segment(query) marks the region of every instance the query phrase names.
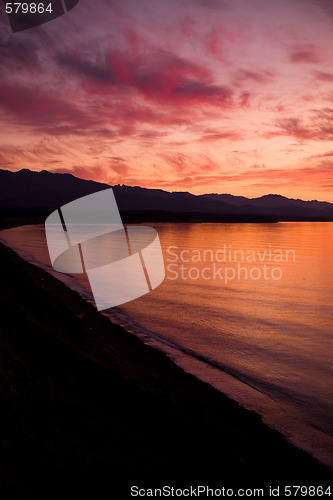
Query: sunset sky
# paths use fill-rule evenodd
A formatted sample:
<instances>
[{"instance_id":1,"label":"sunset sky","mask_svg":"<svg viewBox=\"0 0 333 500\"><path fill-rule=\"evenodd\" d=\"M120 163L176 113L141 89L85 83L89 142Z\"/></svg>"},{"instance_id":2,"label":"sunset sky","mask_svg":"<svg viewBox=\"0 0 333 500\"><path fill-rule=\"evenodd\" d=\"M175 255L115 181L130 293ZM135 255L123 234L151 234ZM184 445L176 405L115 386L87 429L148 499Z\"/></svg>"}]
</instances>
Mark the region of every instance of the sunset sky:
<instances>
[{"instance_id":1,"label":"sunset sky","mask_svg":"<svg viewBox=\"0 0 333 500\"><path fill-rule=\"evenodd\" d=\"M0 168L16 171L25 168L71 173L84 179L195 193L228 193L253 197L269 193L278 193L289 197L333 201L333 1L324 0L81 0L77 7L64 16L40 27L13 34L1 4L0 21Z\"/></svg>"}]
</instances>

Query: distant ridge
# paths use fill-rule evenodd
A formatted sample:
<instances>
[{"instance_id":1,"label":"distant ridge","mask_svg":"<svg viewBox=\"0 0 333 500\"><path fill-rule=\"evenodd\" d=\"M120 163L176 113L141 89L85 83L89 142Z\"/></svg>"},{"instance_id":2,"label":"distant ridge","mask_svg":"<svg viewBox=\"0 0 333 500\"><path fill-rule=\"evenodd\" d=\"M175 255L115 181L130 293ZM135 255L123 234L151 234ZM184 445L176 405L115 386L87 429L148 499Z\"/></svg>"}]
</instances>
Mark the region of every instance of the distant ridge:
<instances>
[{"instance_id":1,"label":"distant ridge","mask_svg":"<svg viewBox=\"0 0 333 500\"><path fill-rule=\"evenodd\" d=\"M113 188L117 202L124 219L135 222L144 221L189 221L202 222L206 221L247 222L304 221L333 221L333 204L327 202L309 201L288 198L275 194L271 194L251 199L245 197L228 194L214 194L194 195L187 192L169 192L159 189L152 189L122 185L114 185ZM8 212L46 214L60 206L79 197L109 188L109 185L90 180L81 179L69 174L51 173L45 170L37 172L25 168L17 172L13 172L6 170L0 170L0 207L2 214Z\"/></svg>"}]
</instances>

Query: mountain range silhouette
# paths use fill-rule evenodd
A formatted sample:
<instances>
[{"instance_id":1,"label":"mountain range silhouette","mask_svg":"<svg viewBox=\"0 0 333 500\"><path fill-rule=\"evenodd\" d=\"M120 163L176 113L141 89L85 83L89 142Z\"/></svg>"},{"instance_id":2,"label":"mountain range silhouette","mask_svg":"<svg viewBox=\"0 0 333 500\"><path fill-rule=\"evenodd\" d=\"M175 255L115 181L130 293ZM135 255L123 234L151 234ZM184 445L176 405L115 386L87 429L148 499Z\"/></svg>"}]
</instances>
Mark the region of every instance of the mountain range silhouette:
<instances>
[{"instance_id":1,"label":"mountain range silhouette","mask_svg":"<svg viewBox=\"0 0 333 500\"><path fill-rule=\"evenodd\" d=\"M290 199L277 194L270 194L252 199L241 196L234 196L230 194L214 194L194 195L187 192L170 192L159 189L151 189L117 184L112 187L124 222L168 221L177 222L266 222L289 221L333 221L333 204L327 202L311 201L305 201L298 199ZM13 172L6 170L0 170L0 209L2 214L7 212L30 213L45 215L62 205L78 198L110 187L110 185L90 180L81 179L67 173L52 173L45 170L39 172L23 169L17 172Z\"/></svg>"}]
</instances>

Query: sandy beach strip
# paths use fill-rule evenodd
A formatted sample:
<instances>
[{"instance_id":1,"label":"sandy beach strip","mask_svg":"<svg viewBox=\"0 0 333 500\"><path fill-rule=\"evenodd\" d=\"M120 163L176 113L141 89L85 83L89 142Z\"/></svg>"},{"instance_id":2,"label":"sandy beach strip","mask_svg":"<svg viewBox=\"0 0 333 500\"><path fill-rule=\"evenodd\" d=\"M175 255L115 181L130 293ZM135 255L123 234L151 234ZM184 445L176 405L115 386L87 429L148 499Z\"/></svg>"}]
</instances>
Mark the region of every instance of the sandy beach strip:
<instances>
[{"instance_id":1,"label":"sandy beach strip","mask_svg":"<svg viewBox=\"0 0 333 500\"><path fill-rule=\"evenodd\" d=\"M15 493L22 498L57 498L63 494L93 494L95 498L130 498L130 486L153 487L166 485L183 486L204 484L217 487L264 487L288 484L326 485L332 482L333 474L308 455L289 444L283 436L266 426L258 416L244 409L209 385L184 372L162 353L111 322L76 293L41 269L25 261L5 245L0 245L1 261L1 306L0 393L1 410L0 441L0 494L5 500Z\"/></svg>"}]
</instances>

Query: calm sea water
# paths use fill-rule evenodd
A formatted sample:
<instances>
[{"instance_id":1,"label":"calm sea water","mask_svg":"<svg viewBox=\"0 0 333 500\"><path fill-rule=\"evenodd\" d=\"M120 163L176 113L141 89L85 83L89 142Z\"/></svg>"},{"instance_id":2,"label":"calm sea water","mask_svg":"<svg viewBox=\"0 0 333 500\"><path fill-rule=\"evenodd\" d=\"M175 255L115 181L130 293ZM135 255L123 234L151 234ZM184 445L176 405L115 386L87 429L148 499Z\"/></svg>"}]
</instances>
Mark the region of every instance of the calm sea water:
<instances>
[{"instance_id":1,"label":"calm sea water","mask_svg":"<svg viewBox=\"0 0 333 500\"><path fill-rule=\"evenodd\" d=\"M333 223L280 223L276 224L153 224L159 234L165 259L166 279L156 290L127 304L103 313L135 333L141 335L145 341L166 351L180 366L216 387L248 408L260 414L266 423L284 433L288 439L333 468L333 256ZM17 250L20 254L51 272L43 226L28 226L0 232L0 240ZM78 290L86 299L91 300L89 286L83 276L68 276L53 272L57 277Z\"/></svg>"}]
</instances>

